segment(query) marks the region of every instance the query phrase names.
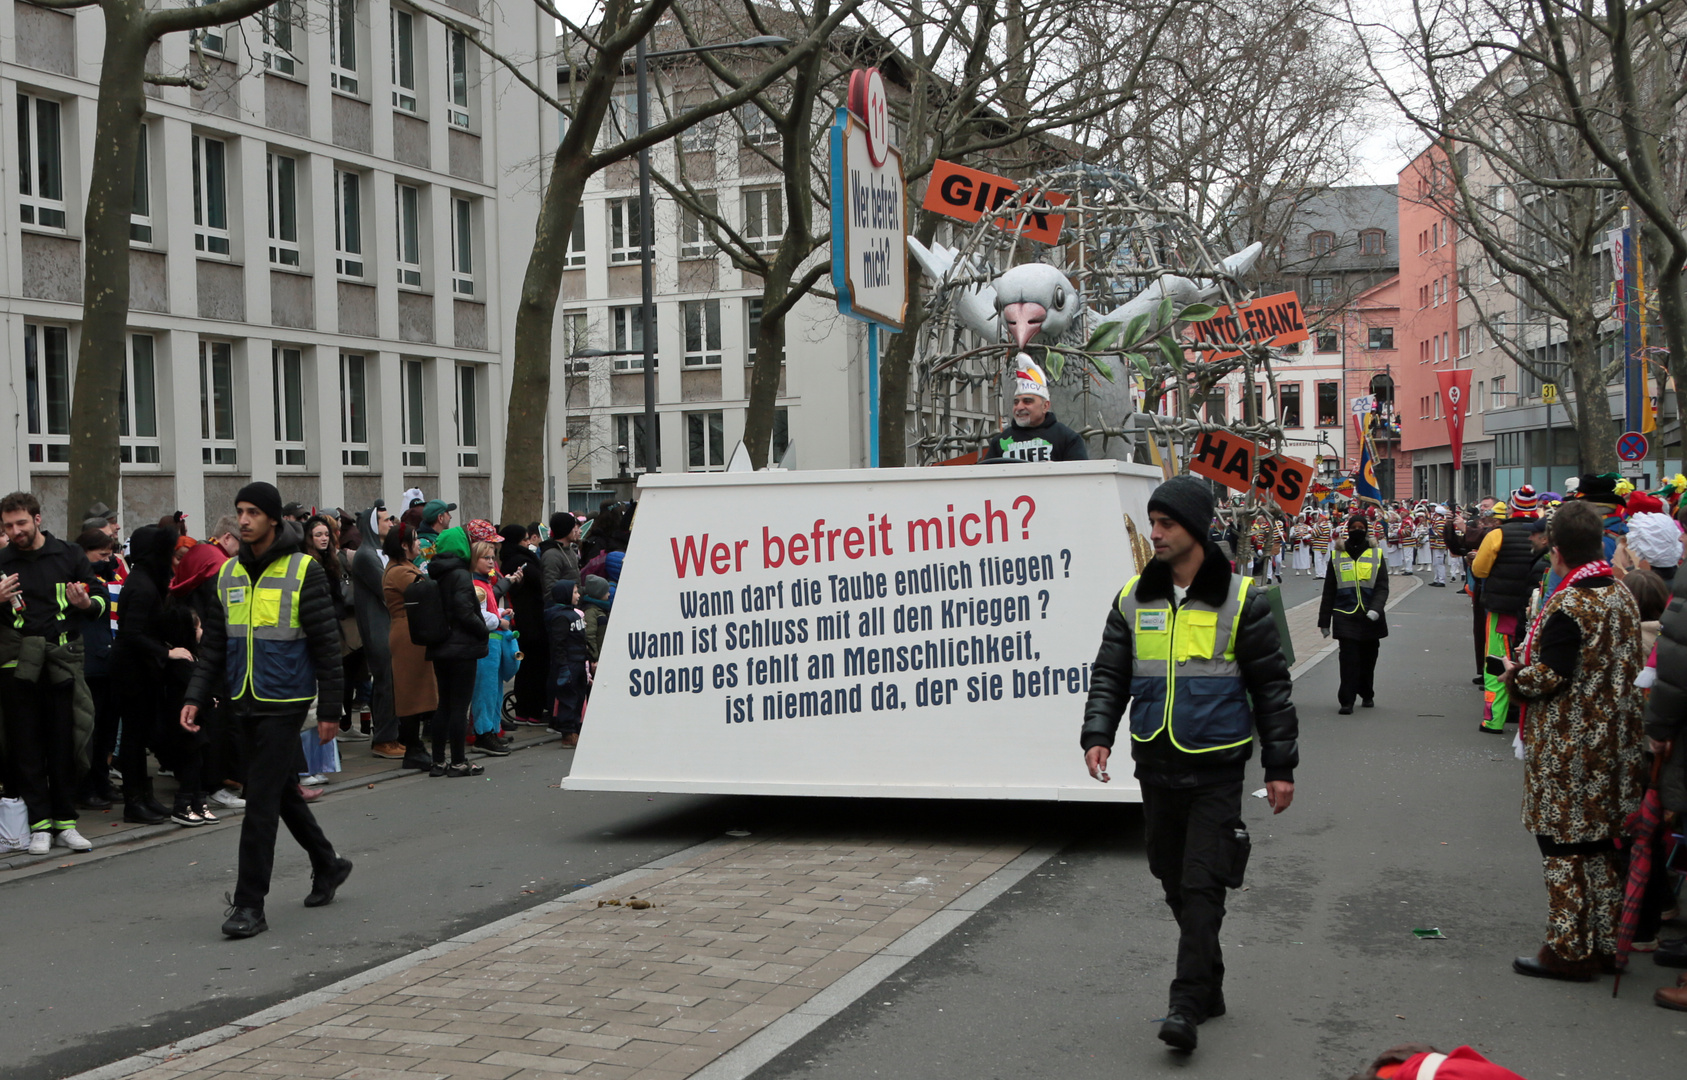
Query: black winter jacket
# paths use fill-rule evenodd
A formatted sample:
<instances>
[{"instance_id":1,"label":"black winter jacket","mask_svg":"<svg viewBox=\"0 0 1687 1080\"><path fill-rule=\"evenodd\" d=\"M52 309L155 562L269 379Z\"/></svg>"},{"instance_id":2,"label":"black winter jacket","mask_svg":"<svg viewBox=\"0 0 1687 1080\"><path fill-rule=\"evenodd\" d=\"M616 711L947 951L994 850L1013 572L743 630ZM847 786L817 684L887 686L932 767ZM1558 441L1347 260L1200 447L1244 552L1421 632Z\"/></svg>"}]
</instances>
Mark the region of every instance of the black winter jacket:
<instances>
[{"instance_id":1,"label":"black winter jacket","mask_svg":"<svg viewBox=\"0 0 1687 1080\"><path fill-rule=\"evenodd\" d=\"M1659 779L1665 809L1687 813L1687 724L1687 593L1677 593L1671 599L1661 619L1660 632L1656 641L1656 677L1645 708L1644 721L1646 735L1660 742L1674 742L1674 751Z\"/></svg>"},{"instance_id":2,"label":"black winter jacket","mask_svg":"<svg viewBox=\"0 0 1687 1080\"><path fill-rule=\"evenodd\" d=\"M1531 593L1540 584L1542 569L1537 563L1542 556L1534 551L1530 539L1535 523L1532 519L1507 519L1498 526L1502 533L1501 546L1483 586L1483 599L1486 610L1495 614L1523 615Z\"/></svg>"},{"instance_id":3,"label":"black winter jacket","mask_svg":"<svg viewBox=\"0 0 1687 1080\"><path fill-rule=\"evenodd\" d=\"M1266 780L1292 781L1298 758L1298 720L1291 698L1292 683L1268 600L1251 588L1243 606L1235 653L1251 703ZM1121 720L1130 702L1134 652L1131 629L1119 612L1115 597L1111 602L1102 641L1094 666L1081 737L1081 747L1112 746ZM1146 742L1130 741L1138 781L1156 787L1196 787L1241 779L1254 744L1190 755L1176 748L1165 731ZM1231 569L1217 547L1208 542L1204 560L1187 593L1188 598L1219 606L1227 596ZM1135 594L1139 601L1174 598L1170 566L1156 558L1140 575Z\"/></svg>"},{"instance_id":4,"label":"black winter jacket","mask_svg":"<svg viewBox=\"0 0 1687 1080\"><path fill-rule=\"evenodd\" d=\"M132 568L122 591L112 658L113 672L122 681L149 686L164 670L170 645L166 644L165 613L172 554L177 535L154 524L139 528L131 538Z\"/></svg>"},{"instance_id":5,"label":"black winter jacket","mask_svg":"<svg viewBox=\"0 0 1687 1080\"><path fill-rule=\"evenodd\" d=\"M0 606L5 618L25 637L43 637L55 642L62 636L69 640L79 638L84 623L99 618L110 618L109 594L103 582L94 572L83 549L43 531L44 540L40 548L26 551L14 545L0 548L0 577L19 575L24 605L21 627L11 606ZM86 611L59 601L59 586L79 581L87 586L91 602Z\"/></svg>"},{"instance_id":6,"label":"black winter jacket","mask_svg":"<svg viewBox=\"0 0 1687 1080\"><path fill-rule=\"evenodd\" d=\"M300 625L309 646L317 687L317 722L337 722L343 711L343 672L339 623L327 578L317 560L308 559L305 577L297 602ZM203 635L199 644L197 663L184 701L203 708L212 698L226 694L228 637L225 606L220 602L211 605L202 617ZM285 521L279 524L276 538L262 555L256 555L242 542L238 558L253 581L273 562L304 550L303 531L297 522ZM261 702L244 695L230 703L258 715L292 716L298 712L297 704ZM127 583L121 612L127 603Z\"/></svg>"},{"instance_id":7,"label":"black winter jacket","mask_svg":"<svg viewBox=\"0 0 1687 1080\"><path fill-rule=\"evenodd\" d=\"M1376 641L1388 637L1386 606L1389 595L1389 577L1387 560L1380 562L1375 578L1371 598L1364 607L1380 612L1378 620L1372 621L1362 611L1349 614L1337 610L1338 570L1338 559L1345 554L1345 550L1332 554L1326 573L1318 619L1318 628L1332 627L1332 634L1337 640Z\"/></svg>"},{"instance_id":8,"label":"black winter jacket","mask_svg":"<svg viewBox=\"0 0 1687 1080\"><path fill-rule=\"evenodd\" d=\"M363 512L358 524L365 530L365 540L350 558L350 568L354 613L366 653L384 663L390 664L390 651L388 640L390 629L390 614L385 601L383 585L385 566L379 548L379 539L374 520L379 504Z\"/></svg>"},{"instance_id":9,"label":"black winter jacket","mask_svg":"<svg viewBox=\"0 0 1687 1080\"><path fill-rule=\"evenodd\" d=\"M488 655L489 631L482 616L483 606L479 600L468 562L459 556L450 554L436 554L427 567L428 576L438 583L451 633L445 642L426 647L426 660L477 660Z\"/></svg>"},{"instance_id":10,"label":"black winter jacket","mask_svg":"<svg viewBox=\"0 0 1687 1080\"><path fill-rule=\"evenodd\" d=\"M1058 422L1051 410L1040 425L1027 429L1013 422L989 442L981 463L1033 461L1055 461L1088 460L1087 447L1076 431Z\"/></svg>"}]
</instances>

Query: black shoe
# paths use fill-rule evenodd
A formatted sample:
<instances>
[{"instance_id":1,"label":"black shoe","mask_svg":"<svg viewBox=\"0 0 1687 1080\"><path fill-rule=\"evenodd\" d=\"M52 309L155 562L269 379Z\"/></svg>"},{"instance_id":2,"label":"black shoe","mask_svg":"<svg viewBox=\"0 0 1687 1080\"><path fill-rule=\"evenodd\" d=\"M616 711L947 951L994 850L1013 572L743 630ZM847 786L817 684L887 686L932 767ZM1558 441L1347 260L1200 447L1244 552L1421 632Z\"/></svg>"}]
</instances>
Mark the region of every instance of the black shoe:
<instances>
[{"instance_id":1,"label":"black shoe","mask_svg":"<svg viewBox=\"0 0 1687 1080\"><path fill-rule=\"evenodd\" d=\"M510 755L509 745L496 734L489 734L485 735L477 735L475 743L469 749L484 756L502 757Z\"/></svg>"},{"instance_id":2,"label":"black shoe","mask_svg":"<svg viewBox=\"0 0 1687 1080\"><path fill-rule=\"evenodd\" d=\"M262 910L254 908L234 907L230 912L220 931L227 937L241 939L253 937L268 929Z\"/></svg>"},{"instance_id":3,"label":"black shoe","mask_svg":"<svg viewBox=\"0 0 1687 1080\"><path fill-rule=\"evenodd\" d=\"M80 808L97 811L104 811L112 808L113 802L109 794L89 789L79 793L75 799L75 805Z\"/></svg>"},{"instance_id":4,"label":"black shoe","mask_svg":"<svg viewBox=\"0 0 1687 1080\"><path fill-rule=\"evenodd\" d=\"M1537 955L1516 957L1512 965L1514 972L1526 976L1563 981L1590 982L1596 977L1597 967L1592 961L1568 962L1555 959L1548 961Z\"/></svg>"},{"instance_id":5,"label":"black shoe","mask_svg":"<svg viewBox=\"0 0 1687 1080\"><path fill-rule=\"evenodd\" d=\"M483 775L485 771L483 766L476 764L471 764L465 761L451 764L445 771L445 775L452 778L471 777Z\"/></svg>"},{"instance_id":6,"label":"black shoe","mask_svg":"<svg viewBox=\"0 0 1687 1080\"><path fill-rule=\"evenodd\" d=\"M1471 680L1473 685L1482 686L1484 683L1484 677L1479 675L1475 677Z\"/></svg>"},{"instance_id":7,"label":"black shoe","mask_svg":"<svg viewBox=\"0 0 1687 1080\"><path fill-rule=\"evenodd\" d=\"M1338 709L1338 715L1351 715L1353 712L1353 706L1349 704L1345 705L1341 705Z\"/></svg>"},{"instance_id":8,"label":"black shoe","mask_svg":"<svg viewBox=\"0 0 1687 1080\"><path fill-rule=\"evenodd\" d=\"M1441 582L1429 582L1430 587L1446 587L1445 583Z\"/></svg>"},{"instance_id":9,"label":"black shoe","mask_svg":"<svg viewBox=\"0 0 1687 1080\"><path fill-rule=\"evenodd\" d=\"M1374 698L1366 698L1361 700L1361 706L1367 708L1374 708L1375 706Z\"/></svg>"},{"instance_id":10,"label":"black shoe","mask_svg":"<svg viewBox=\"0 0 1687 1080\"><path fill-rule=\"evenodd\" d=\"M407 751L401 763L403 769L430 771L434 766L434 759L425 751L417 750L415 751Z\"/></svg>"},{"instance_id":11,"label":"black shoe","mask_svg":"<svg viewBox=\"0 0 1687 1080\"><path fill-rule=\"evenodd\" d=\"M1679 940L1663 944L1652 954L1653 962L1660 966L1675 968L1687 968L1687 940Z\"/></svg>"},{"instance_id":12,"label":"black shoe","mask_svg":"<svg viewBox=\"0 0 1687 1080\"><path fill-rule=\"evenodd\" d=\"M1198 1040L1195 1022L1187 1015L1174 1010L1162 1021L1158 1038L1174 1049L1189 1052L1196 1049Z\"/></svg>"},{"instance_id":13,"label":"black shoe","mask_svg":"<svg viewBox=\"0 0 1687 1080\"><path fill-rule=\"evenodd\" d=\"M436 760L431 766L429 772L429 776L435 778L447 776L447 771L445 766Z\"/></svg>"},{"instance_id":14,"label":"black shoe","mask_svg":"<svg viewBox=\"0 0 1687 1080\"><path fill-rule=\"evenodd\" d=\"M312 877L312 889L303 902L306 907L319 907L330 903L334 898L338 887L346 881L353 868L353 863L348 859L336 856L332 865L328 870L314 871Z\"/></svg>"},{"instance_id":15,"label":"black shoe","mask_svg":"<svg viewBox=\"0 0 1687 1080\"><path fill-rule=\"evenodd\" d=\"M170 814L156 812L149 806L146 800L126 801L123 818L124 822L145 825L156 825L170 821Z\"/></svg>"}]
</instances>

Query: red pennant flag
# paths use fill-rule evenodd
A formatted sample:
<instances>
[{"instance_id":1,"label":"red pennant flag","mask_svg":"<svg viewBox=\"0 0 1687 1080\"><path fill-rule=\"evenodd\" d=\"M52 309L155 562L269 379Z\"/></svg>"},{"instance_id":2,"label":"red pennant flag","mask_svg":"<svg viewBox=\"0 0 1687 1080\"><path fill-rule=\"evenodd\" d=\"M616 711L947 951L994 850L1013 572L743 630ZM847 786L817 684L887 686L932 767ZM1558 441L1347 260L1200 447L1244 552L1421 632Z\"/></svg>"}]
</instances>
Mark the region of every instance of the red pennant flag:
<instances>
[{"instance_id":1,"label":"red pennant flag","mask_svg":"<svg viewBox=\"0 0 1687 1080\"><path fill-rule=\"evenodd\" d=\"M1462 463L1462 448L1472 372L1468 370L1441 370L1436 373L1446 415L1454 474L1458 476Z\"/></svg>"}]
</instances>

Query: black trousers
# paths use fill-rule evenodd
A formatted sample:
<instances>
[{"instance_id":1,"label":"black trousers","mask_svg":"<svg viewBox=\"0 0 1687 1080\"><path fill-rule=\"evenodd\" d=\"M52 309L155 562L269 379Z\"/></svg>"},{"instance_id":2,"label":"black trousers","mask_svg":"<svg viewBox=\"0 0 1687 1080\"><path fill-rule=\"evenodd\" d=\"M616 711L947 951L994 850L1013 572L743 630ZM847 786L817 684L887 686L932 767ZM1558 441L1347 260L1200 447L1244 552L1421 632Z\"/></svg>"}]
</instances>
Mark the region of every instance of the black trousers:
<instances>
[{"instance_id":1,"label":"black trousers","mask_svg":"<svg viewBox=\"0 0 1687 1080\"><path fill-rule=\"evenodd\" d=\"M1180 930L1175 977L1170 988L1170 1010L1185 1013L1199 1024L1221 1005L1224 970L1219 935L1225 911L1225 888L1240 886L1250 845L1241 818L1242 780L1200 787L1170 788L1142 785L1147 854L1151 872L1159 880Z\"/></svg>"},{"instance_id":2,"label":"black trousers","mask_svg":"<svg viewBox=\"0 0 1687 1080\"><path fill-rule=\"evenodd\" d=\"M300 732L307 710L304 706L281 714L254 714L246 700L233 701L228 717L246 755L247 775L244 790L246 805L240 836L238 881L233 897L233 906L263 909L273 870L278 822L283 823L308 856L314 870L327 870L336 856L299 789L298 779L305 767Z\"/></svg>"},{"instance_id":3,"label":"black trousers","mask_svg":"<svg viewBox=\"0 0 1687 1080\"><path fill-rule=\"evenodd\" d=\"M1338 703L1344 707L1352 707L1356 697L1365 700L1371 700L1375 697L1374 676L1381 641L1364 641L1341 639L1338 643L1338 655L1340 674L1338 693Z\"/></svg>"},{"instance_id":4,"label":"black trousers","mask_svg":"<svg viewBox=\"0 0 1687 1080\"><path fill-rule=\"evenodd\" d=\"M432 756L437 763L444 764L447 742L451 751L450 764L463 763L466 759L466 733L478 663L472 659L433 660L439 700L432 733Z\"/></svg>"},{"instance_id":5,"label":"black trousers","mask_svg":"<svg viewBox=\"0 0 1687 1080\"><path fill-rule=\"evenodd\" d=\"M108 771L111 757L116 746L121 716L121 706L117 681L109 675L84 676L94 703L95 723L89 749L90 766L81 786L86 793L102 795L109 798L114 795Z\"/></svg>"},{"instance_id":6,"label":"black trousers","mask_svg":"<svg viewBox=\"0 0 1687 1080\"><path fill-rule=\"evenodd\" d=\"M372 717L371 741L375 744L403 741L399 717L395 711L390 649L383 635L379 647L366 643L364 649L365 659L371 679L370 706Z\"/></svg>"},{"instance_id":7,"label":"black trousers","mask_svg":"<svg viewBox=\"0 0 1687 1080\"><path fill-rule=\"evenodd\" d=\"M549 640L542 621L531 619L527 625L535 629L522 630L520 645L523 657L514 679L515 714L524 718L536 720L548 716L551 703L549 659L550 651Z\"/></svg>"},{"instance_id":8,"label":"black trousers","mask_svg":"<svg viewBox=\"0 0 1687 1080\"><path fill-rule=\"evenodd\" d=\"M575 664L558 673L558 681L551 687L551 699L547 710L549 728L566 735L579 733L582 728L582 718L585 699L586 675L582 664Z\"/></svg>"},{"instance_id":9,"label":"black trousers","mask_svg":"<svg viewBox=\"0 0 1687 1080\"><path fill-rule=\"evenodd\" d=\"M78 777L75 758L75 734L72 708L74 685L71 681L55 687L43 677L38 683L17 679L12 668L0 669L0 700L3 704L7 751L12 763L8 778L8 795L23 799L31 831L72 828L78 819L73 796Z\"/></svg>"}]
</instances>

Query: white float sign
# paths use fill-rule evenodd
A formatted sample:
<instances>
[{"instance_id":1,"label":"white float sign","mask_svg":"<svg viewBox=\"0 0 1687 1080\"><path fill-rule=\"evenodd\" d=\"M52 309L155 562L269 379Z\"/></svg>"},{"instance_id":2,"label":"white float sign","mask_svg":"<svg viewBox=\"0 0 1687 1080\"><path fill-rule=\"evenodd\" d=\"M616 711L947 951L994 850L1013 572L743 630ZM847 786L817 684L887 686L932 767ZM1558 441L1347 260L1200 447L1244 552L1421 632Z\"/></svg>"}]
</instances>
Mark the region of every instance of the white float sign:
<instances>
[{"instance_id":1,"label":"white float sign","mask_svg":"<svg viewBox=\"0 0 1687 1080\"><path fill-rule=\"evenodd\" d=\"M1160 478L1159 470L1112 460L989 467L646 476L580 745L564 787L571 790L1132 801L1141 799L1122 745L1110 785L1093 781L1084 769L1079 737L1092 666L1110 604L1136 569L1127 522L1146 536L1146 500Z\"/></svg>"}]
</instances>

